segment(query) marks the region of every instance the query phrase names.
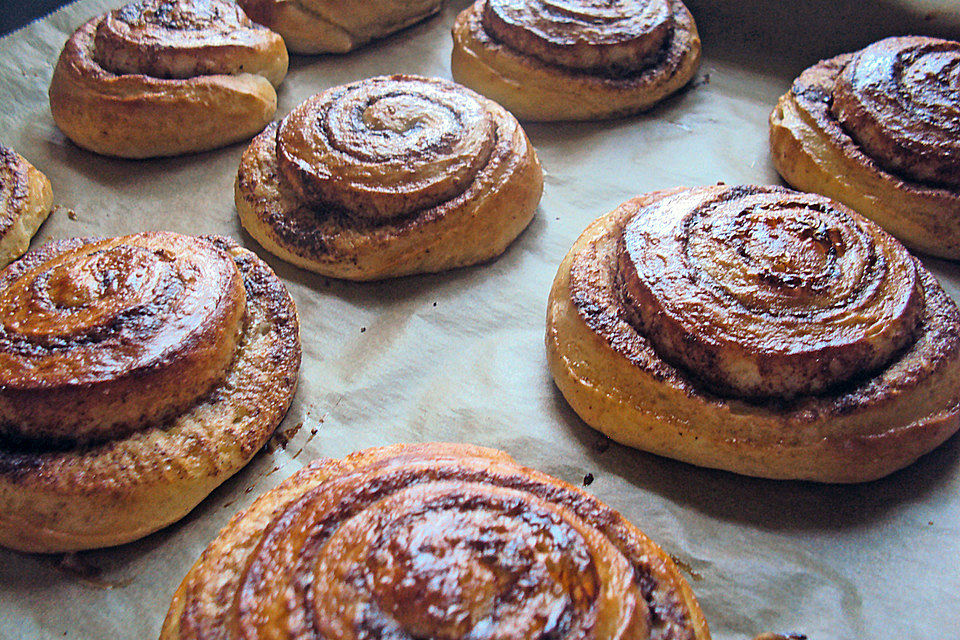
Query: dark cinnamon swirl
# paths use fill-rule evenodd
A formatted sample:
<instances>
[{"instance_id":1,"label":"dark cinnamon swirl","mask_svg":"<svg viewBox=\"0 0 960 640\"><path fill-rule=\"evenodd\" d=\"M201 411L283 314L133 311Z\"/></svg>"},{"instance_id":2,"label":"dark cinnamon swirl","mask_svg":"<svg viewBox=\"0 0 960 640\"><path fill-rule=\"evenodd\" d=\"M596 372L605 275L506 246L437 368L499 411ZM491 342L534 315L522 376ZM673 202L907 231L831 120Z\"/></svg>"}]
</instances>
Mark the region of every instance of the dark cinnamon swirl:
<instances>
[{"instance_id":1,"label":"dark cinnamon swirl","mask_svg":"<svg viewBox=\"0 0 960 640\"><path fill-rule=\"evenodd\" d=\"M299 266L335 277L365 280L436 271L477 263L499 255L530 222L542 192L542 172L535 152L517 121L498 105L450 81L409 76L375 78L331 89L311 98L293 110L279 125L268 127L243 154L236 184L236 203L242 224L266 249Z\"/></svg>"},{"instance_id":2,"label":"dark cinnamon swirl","mask_svg":"<svg viewBox=\"0 0 960 640\"><path fill-rule=\"evenodd\" d=\"M78 145L101 154L132 158L176 155L212 149L246 139L263 129L276 111L276 87L286 75L288 60L282 37L251 21L236 4L223 0L140 0L87 22L68 40L56 66L49 92L51 110L58 127Z\"/></svg>"},{"instance_id":3,"label":"dark cinnamon swirl","mask_svg":"<svg viewBox=\"0 0 960 640\"><path fill-rule=\"evenodd\" d=\"M46 176L10 148L0 144L0 268L4 267L27 250L33 236L50 213L52 205L52 187Z\"/></svg>"},{"instance_id":4,"label":"dark cinnamon swirl","mask_svg":"<svg viewBox=\"0 0 960 640\"><path fill-rule=\"evenodd\" d=\"M227 239L190 237L169 233L148 233L106 240L72 239L47 244L0 272L0 544L22 550L48 552L108 546L139 538L183 516L219 484L243 466L264 443L285 414L295 388L300 355L296 312L284 286L261 260Z\"/></svg>"},{"instance_id":5,"label":"dark cinnamon swirl","mask_svg":"<svg viewBox=\"0 0 960 640\"><path fill-rule=\"evenodd\" d=\"M693 18L680 0L617 0L609 3L590 0L479 0L459 15L453 29L454 47L451 67L455 79L504 105L521 120L586 120L616 117L644 111L685 85L696 71L700 56L700 41Z\"/></svg>"},{"instance_id":6,"label":"dark cinnamon swirl","mask_svg":"<svg viewBox=\"0 0 960 640\"><path fill-rule=\"evenodd\" d=\"M801 74L770 116L771 142L775 166L790 185L837 199L877 222L911 248L930 254L955 259L960 258L960 146L956 135L960 122L960 43L925 37L887 38L853 54L846 54L821 62Z\"/></svg>"},{"instance_id":7,"label":"dark cinnamon swirl","mask_svg":"<svg viewBox=\"0 0 960 640\"><path fill-rule=\"evenodd\" d=\"M960 313L932 275L893 238L846 207L822 197L774 187L715 187L657 192L632 200L589 226L561 265L549 300L547 346L553 376L565 397L587 423L625 444L689 462L763 477L845 482L871 480L901 468L947 439L960 425Z\"/></svg>"},{"instance_id":8,"label":"dark cinnamon swirl","mask_svg":"<svg viewBox=\"0 0 960 640\"><path fill-rule=\"evenodd\" d=\"M302 54L331 53L344 53L377 39L381 38L421 21L438 12L442 5L442 0L240 0L239 4L253 20L281 34L290 51Z\"/></svg>"},{"instance_id":9,"label":"dark cinnamon swirl","mask_svg":"<svg viewBox=\"0 0 960 640\"><path fill-rule=\"evenodd\" d=\"M464 445L429 444L395 446L358 452L342 460L320 459L262 497L228 524L187 575L174 596L160 639L309 638L604 638L708 640L709 632L693 594L668 556L619 514L582 491L549 476L521 466L499 451Z\"/></svg>"}]
</instances>

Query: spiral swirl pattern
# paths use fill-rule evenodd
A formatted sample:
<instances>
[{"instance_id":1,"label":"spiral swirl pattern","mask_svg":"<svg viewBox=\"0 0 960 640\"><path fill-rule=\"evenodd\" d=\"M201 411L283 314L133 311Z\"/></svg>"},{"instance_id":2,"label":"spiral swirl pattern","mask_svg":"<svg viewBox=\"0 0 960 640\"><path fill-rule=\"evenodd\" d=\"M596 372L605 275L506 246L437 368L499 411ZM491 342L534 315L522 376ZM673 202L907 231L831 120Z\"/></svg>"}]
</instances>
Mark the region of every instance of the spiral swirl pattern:
<instances>
[{"instance_id":1,"label":"spiral swirl pattern","mask_svg":"<svg viewBox=\"0 0 960 640\"><path fill-rule=\"evenodd\" d=\"M205 395L222 378L233 358L244 319L246 298L243 281L232 258L204 240L168 233L146 233L114 239L50 245L26 257L0 274L0 423L4 432L22 440L44 439L84 442L127 433L179 413Z\"/></svg>"},{"instance_id":2,"label":"spiral swirl pattern","mask_svg":"<svg viewBox=\"0 0 960 640\"><path fill-rule=\"evenodd\" d=\"M900 244L872 223L829 199L773 187L717 187L688 190L642 209L624 229L619 267L631 320L652 341L658 353L722 391L748 397L789 397L820 392L883 366L915 336L924 304L914 260Z\"/></svg>"},{"instance_id":3,"label":"spiral swirl pattern","mask_svg":"<svg viewBox=\"0 0 960 640\"><path fill-rule=\"evenodd\" d=\"M315 206L330 205L341 208L354 217L378 220L400 217L453 198L465 191L486 164L497 141L494 120L477 95L449 81L405 76L395 76L370 79L323 92L301 104L285 118L277 133L277 156L280 170L306 201Z\"/></svg>"},{"instance_id":4,"label":"spiral swirl pattern","mask_svg":"<svg viewBox=\"0 0 960 640\"><path fill-rule=\"evenodd\" d=\"M534 56L546 62L574 69L597 71L630 72L639 70L655 56L671 34L674 24L674 14L668 0L593 0L585 1L555 0L486 0L483 6L482 23L489 33L512 48Z\"/></svg>"},{"instance_id":5,"label":"spiral swirl pattern","mask_svg":"<svg viewBox=\"0 0 960 640\"><path fill-rule=\"evenodd\" d=\"M158 78L188 78L196 76L257 71L258 48L277 36L252 22L236 4L222 0L141 0L126 5L107 14L97 27L94 42L94 59L105 69L117 74L143 74Z\"/></svg>"},{"instance_id":6,"label":"spiral swirl pattern","mask_svg":"<svg viewBox=\"0 0 960 640\"><path fill-rule=\"evenodd\" d=\"M960 138L956 135L960 127L960 43L925 37L887 38L869 46L853 56L837 79L830 109L850 136L879 164L888 170L916 180L954 188L960 187Z\"/></svg>"},{"instance_id":7,"label":"spiral swirl pattern","mask_svg":"<svg viewBox=\"0 0 960 640\"><path fill-rule=\"evenodd\" d=\"M663 552L615 512L566 484L520 466L502 453L467 446L434 444L364 451L340 461L319 461L265 496L221 533L181 585L162 632L161 638L444 638L701 638L702 620L692 594ZM236 629L221 636L219 629Z\"/></svg>"}]
</instances>

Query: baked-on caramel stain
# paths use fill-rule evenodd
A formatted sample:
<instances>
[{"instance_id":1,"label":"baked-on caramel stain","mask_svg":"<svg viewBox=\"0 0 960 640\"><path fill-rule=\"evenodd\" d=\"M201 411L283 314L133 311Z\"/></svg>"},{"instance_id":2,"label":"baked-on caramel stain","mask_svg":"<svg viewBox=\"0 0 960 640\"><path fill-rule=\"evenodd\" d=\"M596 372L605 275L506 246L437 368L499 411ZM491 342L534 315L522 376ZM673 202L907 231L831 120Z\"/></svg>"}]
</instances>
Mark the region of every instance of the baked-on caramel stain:
<instances>
[{"instance_id":1,"label":"baked-on caramel stain","mask_svg":"<svg viewBox=\"0 0 960 640\"><path fill-rule=\"evenodd\" d=\"M571 486L519 466L502 454L460 445L400 445L386 449L359 452L343 461L320 460L261 499L251 510L270 516L241 515L234 530L225 530L187 577L163 628L167 638L211 639L223 624L234 626L242 637L508 639L607 637L618 630L627 638L693 639L699 614L685 584L663 553L613 511ZM218 571L223 553L235 558L226 573Z\"/></svg>"},{"instance_id":2,"label":"baked-on caramel stain","mask_svg":"<svg viewBox=\"0 0 960 640\"><path fill-rule=\"evenodd\" d=\"M854 54L846 61L835 82L829 107L831 114L870 157L886 170L915 181L952 188L960 186L960 43L928 37L895 37L879 41Z\"/></svg>"}]
</instances>

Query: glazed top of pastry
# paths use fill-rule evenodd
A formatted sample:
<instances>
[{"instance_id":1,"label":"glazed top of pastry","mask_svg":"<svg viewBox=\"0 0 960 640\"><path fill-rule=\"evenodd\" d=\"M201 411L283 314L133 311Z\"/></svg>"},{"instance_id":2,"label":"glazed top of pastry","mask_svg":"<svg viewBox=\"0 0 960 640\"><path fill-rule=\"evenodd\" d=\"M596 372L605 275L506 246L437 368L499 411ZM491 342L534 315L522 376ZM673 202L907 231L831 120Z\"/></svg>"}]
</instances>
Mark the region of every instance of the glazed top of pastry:
<instances>
[{"instance_id":1,"label":"glazed top of pastry","mask_svg":"<svg viewBox=\"0 0 960 640\"><path fill-rule=\"evenodd\" d=\"M674 11L669 0L484 0L481 17L484 29L495 38L510 47L548 63L579 70L617 72L626 73L636 71L647 65L658 53L672 32L674 25Z\"/></svg>"},{"instance_id":2,"label":"glazed top of pastry","mask_svg":"<svg viewBox=\"0 0 960 640\"><path fill-rule=\"evenodd\" d=\"M26 163L18 154L8 147L0 144L0 226L9 217L20 211L28 192L28 179Z\"/></svg>"},{"instance_id":3,"label":"glazed top of pastry","mask_svg":"<svg viewBox=\"0 0 960 640\"><path fill-rule=\"evenodd\" d=\"M11 423L3 429L26 439L38 437L87 440L132 430L165 418L192 405L221 379L233 358L245 315L246 295L239 271L231 258L205 240L169 233L145 233L106 240L74 240L48 244L0 272L0 420ZM98 405L96 420L77 407L88 400ZM37 403L46 403L46 418L31 410Z\"/></svg>"},{"instance_id":4,"label":"glazed top of pastry","mask_svg":"<svg viewBox=\"0 0 960 640\"><path fill-rule=\"evenodd\" d=\"M915 262L902 245L874 224L829 199L775 187L714 187L684 190L640 210L625 227L618 265L629 319L662 356L722 392L747 397L782 397L818 393L883 366L916 335L923 303Z\"/></svg>"},{"instance_id":5,"label":"glazed top of pastry","mask_svg":"<svg viewBox=\"0 0 960 640\"><path fill-rule=\"evenodd\" d=\"M187 78L200 75L233 74L250 69L242 53L247 50L262 48L280 37L265 28L252 22L237 4L225 0L142 0L128 4L105 15L97 27L94 42L94 59L105 69L117 74L143 74L159 78Z\"/></svg>"},{"instance_id":6,"label":"glazed top of pastry","mask_svg":"<svg viewBox=\"0 0 960 640\"><path fill-rule=\"evenodd\" d=\"M283 120L277 132L277 157L281 173L307 203L314 206L334 206L358 218L381 220L406 215L450 199L465 191L489 158L498 139L489 101L464 87L445 80L405 76L389 76L370 79L325 91L303 102Z\"/></svg>"},{"instance_id":7,"label":"glazed top of pastry","mask_svg":"<svg viewBox=\"0 0 960 640\"><path fill-rule=\"evenodd\" d=\"M880 41L853 55L836 80L830 110L850 136L882 167L917 181L955 188L960 186L960 42L921 37L896 37Z\"/></svg>"},{"instance_id":8,"label":"glazed top of pastry","mask_svg":"<svg viewBox=\"0 0 960 640\"><path fill-rule=\"evenodd\" d=\"M532 638L582 639L651 638L676 640L693 638L696 614L684 596L685 585L659 549L613 510L560 481L520 466L503 453L460 445L402 445L360 452L341 461L321 459L264 497L215 540L185 582L183 615L179 619L179 637L212 638L221 627L236 629L238 638L354 638L521 639Z\"/></svg>"}]
</instances>

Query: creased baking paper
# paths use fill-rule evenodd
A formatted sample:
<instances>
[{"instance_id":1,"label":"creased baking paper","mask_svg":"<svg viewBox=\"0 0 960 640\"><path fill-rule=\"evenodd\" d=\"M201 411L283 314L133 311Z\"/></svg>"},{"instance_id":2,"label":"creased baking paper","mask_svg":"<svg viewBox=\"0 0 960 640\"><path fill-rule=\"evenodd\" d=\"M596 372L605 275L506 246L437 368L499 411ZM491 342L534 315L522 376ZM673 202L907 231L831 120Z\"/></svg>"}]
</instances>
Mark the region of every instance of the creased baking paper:
<instances>
[{"instance_id":1,"label":"creased baking paper","mask_svg":"<svg viewBox=\"0 0 960 640\"><path fill-rule=\"evenodd\" d=\"M35 241L83 235L118 235L153 229L234 236L264 256L288 285L300 310L304 352L300 389L283 427L290 442L263 453L181 522L136 544L73 556L31 556L0 550L0 638L156 638L171 595L188 567L231 515L315 457L403 441L464 441L506 449L520 461L579 485L592 473L588 490L618 509L682 563L717 639L740 639L765 631L797 632L819 640L943 639L960 634L960 438L954 438L915 465L880 482L845 488L751 479L662 459L611 443L582 423L558 394L547 370L543 344L546 297L558 263L587 223L635 194L676 185L777 182L767 147L767 114L798 72L820 58L855 49L881 37L909 32L960 38L960 10L949 0L906 3L813 0L801 3L761 0L688 2L703 35L705 61L692 86L646 115L605 123L527 125L547 172L544 199L533 223L499 260L478 267L378 284L340 283L290 267L262 251L239 227L231 190L243 145L193 156L153 161L125 161L100 158L68 143L52 122L45 96L53 66L66 37L84 20L121 2L83 0L0 41L0 137L50 177L58 209ZM400 72L449 77L450 25L467 2L459 0L425 23L347 56L292 57L290 74L281 88L278 118L318 90L371 76ZM953 297L960 299L960 266L926 259Z\"/></svg>"}]
</instances>

